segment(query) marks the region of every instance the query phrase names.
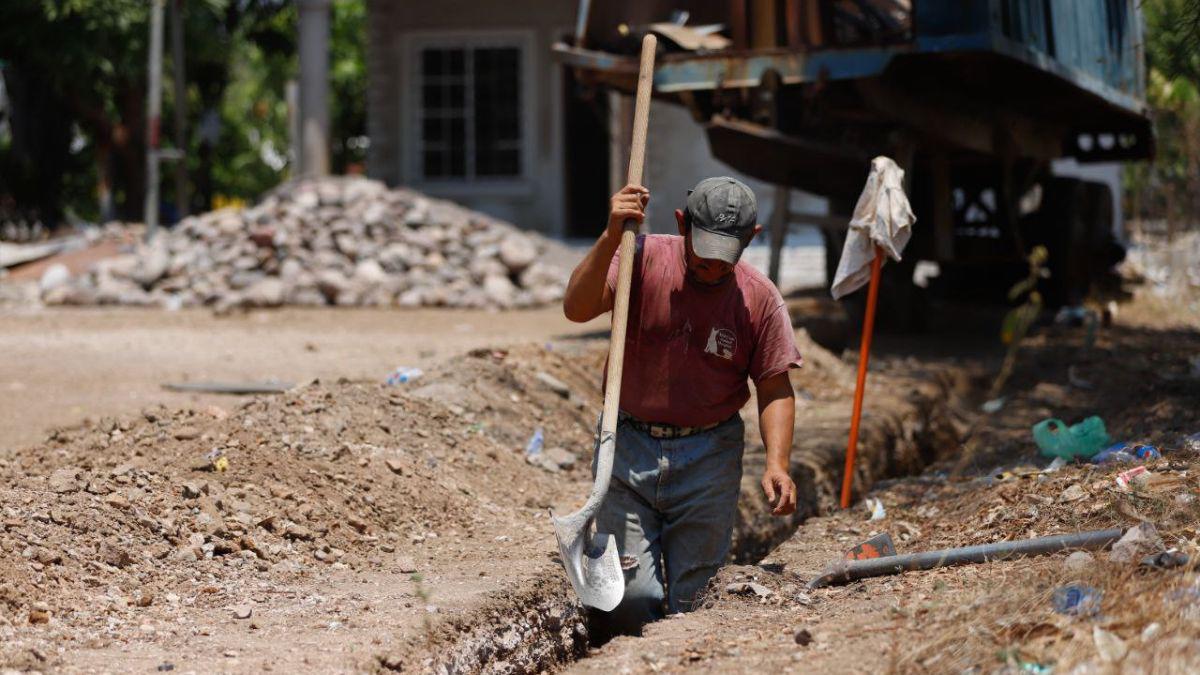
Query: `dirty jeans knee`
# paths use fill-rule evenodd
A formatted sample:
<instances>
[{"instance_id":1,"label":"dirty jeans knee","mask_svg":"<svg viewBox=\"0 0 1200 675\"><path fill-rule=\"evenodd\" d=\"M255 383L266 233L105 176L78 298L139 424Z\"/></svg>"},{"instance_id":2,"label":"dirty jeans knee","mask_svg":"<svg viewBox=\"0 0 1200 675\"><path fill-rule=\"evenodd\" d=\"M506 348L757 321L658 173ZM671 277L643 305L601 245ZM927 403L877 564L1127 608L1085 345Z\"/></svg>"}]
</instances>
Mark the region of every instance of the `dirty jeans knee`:
<instances>
[{"instance_id":1,"label":"dirty jeans knee","mask_svg":"<svg viewBox=\"0 0 1200 675\"><path fill-rule=\"evenodd\" d=\"M691 611L696 608L696 597L704 590L708 583L717 572L720 567L719 563L694 567L680 574L675 579L670 591L668 610L671 614Z\"/></svg>"},{"instance_id":2,"label":"dirty jeans knee","mask_svg":"<svg viewBox=\"0 0 1200 675\"><path fill-rule=\"evenodd\" d=\"M603 613L599 619L611 634L640 635L642 627L646 624L661 619L664 615L664 593L661 578L654 564L642 564L649 561L639 560L636 568L625 571L626 587L621 603L611 612Z\"/></svg>"},{"instance_id":3,"label":"dirty jeans knee","mask_svg":"<svg viewBox=\"0 0 1200 675\"><path fill-rule=\"evenodd\" d=\"M610 533L615 536L625 571L625 591L621 603L611 612L591 611L593 640L604 641L616 634L640 634L643 625L664 617L664 596L661 539L661 517L648 502L656 480L657 450L650 446L654 441L621 424L618 428L617 450L610 489L597 515L597 532Z\"/></svg>"}]
</instances>

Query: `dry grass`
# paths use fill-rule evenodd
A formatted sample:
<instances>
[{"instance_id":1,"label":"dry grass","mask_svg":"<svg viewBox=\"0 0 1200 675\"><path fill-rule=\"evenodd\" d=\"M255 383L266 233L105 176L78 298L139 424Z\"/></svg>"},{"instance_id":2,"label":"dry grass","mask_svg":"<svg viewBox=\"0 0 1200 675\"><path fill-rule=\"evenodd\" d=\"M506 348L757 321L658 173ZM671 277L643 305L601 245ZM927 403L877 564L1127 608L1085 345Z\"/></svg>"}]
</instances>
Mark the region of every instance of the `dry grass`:
<instances>
[{"instance_id":1,"label":"dry grass","mask_svg":"<svg viewBox=\"0 0 1200 675\"><path fill-rule=\"evenodd\" d=\"M992 672L979 664L995 664L998 671L1037 672L1023 664L1051 666L1056 673L1096 671L1174 673L1194 672L1200 660L1200 576L1195 569L1151 570L1110 562L1107 553L1095 553L1095 562L1079 573L1065 569L1062 556L962 568L944 573L963 590L942 594L942 598L899 611L901 622L928 637L907 647L895 666L898 672ZM1156 524L1167 546L1180 548L1198 559L1197 526L1200 522L1200 503L1194 499L1176 500L1177 495L1197 492L1193 475L1200 462L1172 471L1161 461L1155 473L1185 478L1163 489L1126 493L1104 487L1116 470L1093 476L1088 499L1073 503L1052 502L1041 509L1035 527L1041 534L1108 527L1140 517ZM999 533L983 522L996 502L1018 512L1026 504L1059 497L1063 485L1081 477L1079 469L1068 469L1062 478L1041 482L1026 479L1018 496L1011 485L990 488L992 500L981 500L979 494L955 496L946 501L936 529L940 534L929 539L963 539L969 531L986 540ZM1100 612L1094 617L1073 617L1056 613L1052 601L1054 590L1070 582L1088 585L1103 593ZM1100 655L1093 636L1096 627L1120 637L1128 652L1123 658L1108 663ZM1023 538L1031 523L1013 518L1001 527L1010 531L1006 538ZM972 515L966 510L972 502L985 505ZM1147 629L1153 636L1142 639Z\"/></svg>"}]
</instances>

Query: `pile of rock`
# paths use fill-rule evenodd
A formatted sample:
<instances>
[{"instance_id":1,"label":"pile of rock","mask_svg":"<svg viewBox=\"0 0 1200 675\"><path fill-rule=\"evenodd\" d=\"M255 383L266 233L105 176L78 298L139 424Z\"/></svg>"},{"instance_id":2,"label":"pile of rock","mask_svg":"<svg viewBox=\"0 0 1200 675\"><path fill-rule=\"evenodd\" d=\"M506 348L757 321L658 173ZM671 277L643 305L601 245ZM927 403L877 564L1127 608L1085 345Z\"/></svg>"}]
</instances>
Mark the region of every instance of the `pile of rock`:
<instances>
[{"instance_id":1,"label":"pile of rock","mask_svg":"<svg viewBox=\"0 0 1200 675\"><path fill-rule=\"evenodd\" d=\"M42 300L48 304L112 304L174 307L213 306L219 309L289 305L430 306L510 308L547 304L562 298L565 273L541 260L551 242L486 215L406 189L389 189L381 183L363 178L328 178L289 183L267 195L255 206L241 210L227 209L189 218L133 252L99 262L85 276L43 285Z\"/></svg>"}]
</instances>

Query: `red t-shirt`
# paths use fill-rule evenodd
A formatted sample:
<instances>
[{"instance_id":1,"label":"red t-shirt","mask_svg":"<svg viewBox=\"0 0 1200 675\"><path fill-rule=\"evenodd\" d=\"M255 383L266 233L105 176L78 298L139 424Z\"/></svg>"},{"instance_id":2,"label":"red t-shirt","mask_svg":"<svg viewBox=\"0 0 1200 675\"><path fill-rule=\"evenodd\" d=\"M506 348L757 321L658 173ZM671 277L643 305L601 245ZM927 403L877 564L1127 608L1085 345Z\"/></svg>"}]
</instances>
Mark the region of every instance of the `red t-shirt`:
<instances>
[{"instance_id":1,"label":"red t-shirt","mask_svg":"<svg viewBox=\"0 0 1200 675\"><path fill-rule=\"evenodd\" d=\"M632 281L620 408L640 420L682 426L700 426L722 421L733 415L750 399L747 378L757 382L802 365L789 315L779 291L764 275L743 261L736 265L731 279L710 287L686 279L685 241L679 236L647 235L638 237ZM620 252L613 257L608 274L608 286L615 291Z\"/></svg>"}]
</instances>

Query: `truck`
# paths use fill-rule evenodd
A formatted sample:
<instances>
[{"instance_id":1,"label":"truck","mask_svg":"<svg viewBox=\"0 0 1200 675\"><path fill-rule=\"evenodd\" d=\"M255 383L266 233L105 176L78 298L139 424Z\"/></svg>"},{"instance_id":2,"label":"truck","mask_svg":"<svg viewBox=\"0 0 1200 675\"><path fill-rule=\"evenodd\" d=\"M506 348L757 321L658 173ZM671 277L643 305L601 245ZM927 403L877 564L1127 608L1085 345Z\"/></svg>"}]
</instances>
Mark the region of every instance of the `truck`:
<instances>
[{"instance_id":1,"label":"truck","mask_svg":"<svg viewBox=\"0 0 1200 675\"><path fill-rule=\"evenodd\" d=\"M647 31L659 33L661 46L654 73L655 98L685 107L705 131L712 155L745 175L828 198L830 215L807 218L823 230L828 276L836 269L848 220L874 155L890 155L906 172L906 190L919 221L902 263L885 267L884 290L892 320L908 326L921 321L926 296L912 285L915 262L934 261L940 271L935 288L944 295L974 296L999 293L1024 272L1026 255L1038 244L1048 248L1050 277L1042 284L1048 305L1076 305L1103 283L1125 252L1114 226L1114 196L1108 183L1054 175L1053 161L1071 157L1081 164L1141 160L1153 157L1155 138L1146 99L1141 16L1134 0L581 0L574 34L553 47L556 57L586 86L632 92L636 81L638 36ZM783 207L770 217L774 269L791 215Z\"/></svg>"}]
</instances>

